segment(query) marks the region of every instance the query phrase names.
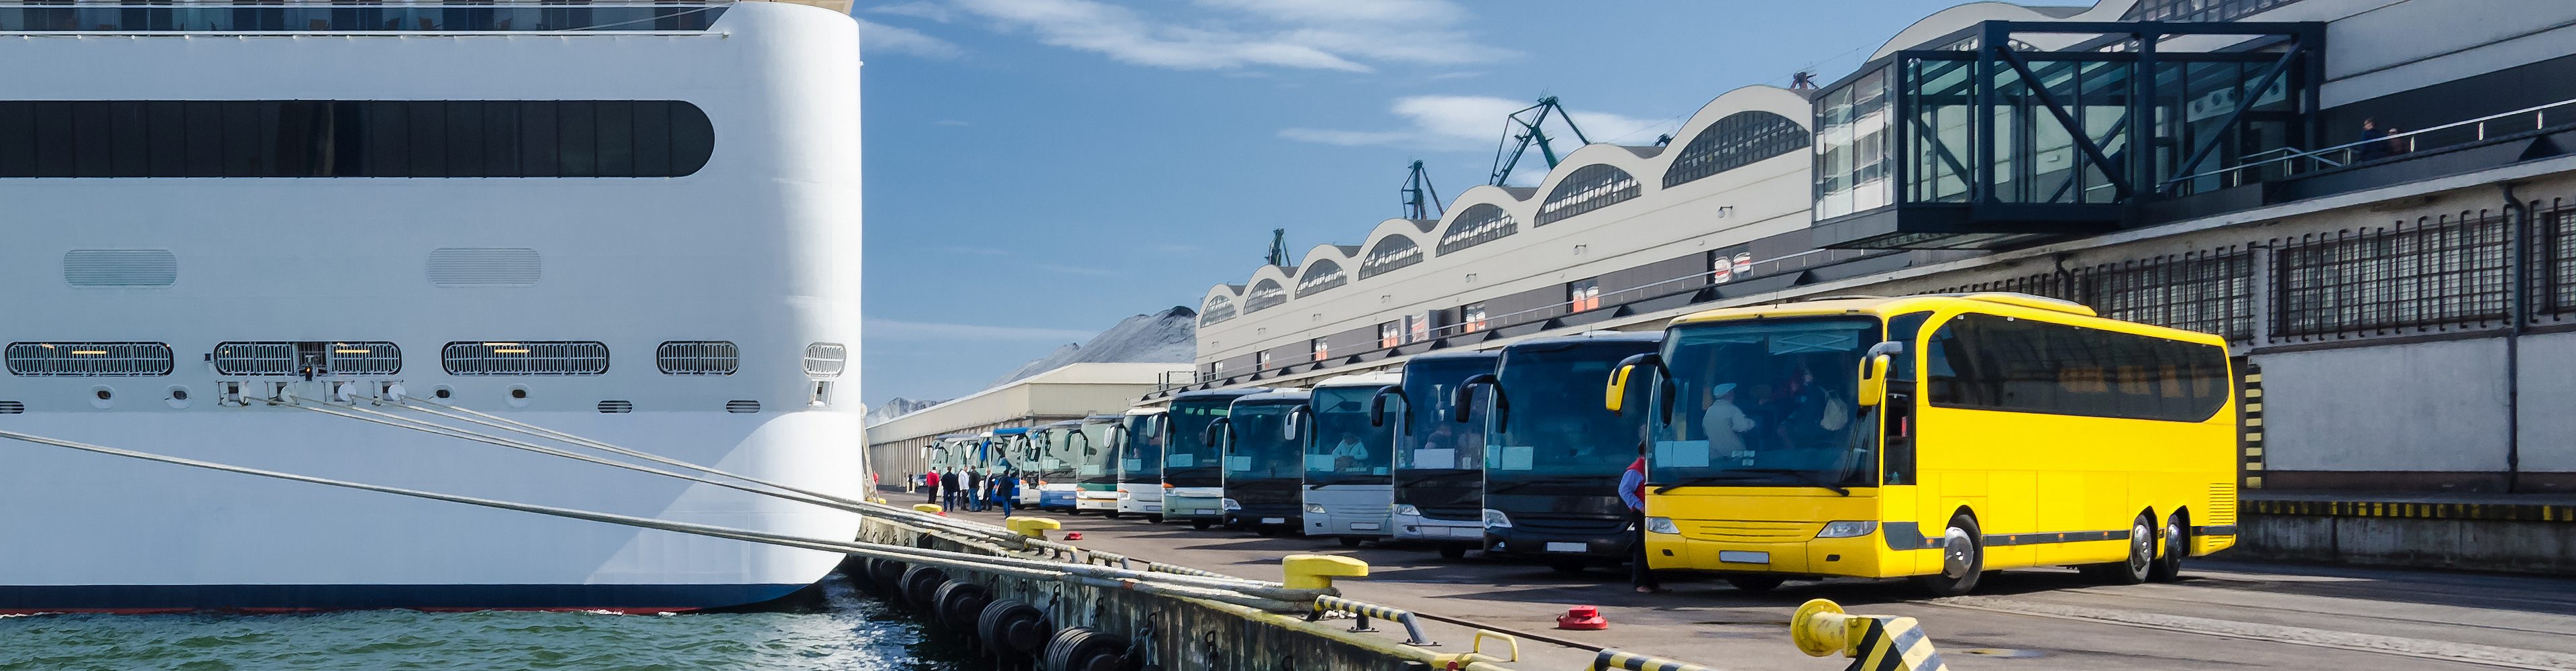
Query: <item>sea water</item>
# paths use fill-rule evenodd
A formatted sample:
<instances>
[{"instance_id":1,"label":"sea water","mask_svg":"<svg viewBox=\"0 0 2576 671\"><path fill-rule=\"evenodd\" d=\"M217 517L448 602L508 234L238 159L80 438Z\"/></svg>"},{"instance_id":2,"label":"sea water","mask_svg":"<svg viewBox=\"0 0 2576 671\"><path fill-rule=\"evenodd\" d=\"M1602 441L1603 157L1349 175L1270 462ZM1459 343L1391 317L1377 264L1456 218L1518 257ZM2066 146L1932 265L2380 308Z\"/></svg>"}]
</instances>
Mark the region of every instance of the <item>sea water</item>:
<instances>
[{"instance_id":1,"label":"sea water","mask_svg":"<svg viewBox=\"0 0 2576 671\"><path fill-rule=\"evenodd\" d=\"M971 670L988 668L964 648L906 614L855 591L836 574L822 583L819 597L744 612L641 615L576 612L502 612L433 613L391 610L285 615L105 615L67 614L0 617L0 671L173 670L192 671L350 670L455 670L710 671Z\"/></svg>"}]
</instances>

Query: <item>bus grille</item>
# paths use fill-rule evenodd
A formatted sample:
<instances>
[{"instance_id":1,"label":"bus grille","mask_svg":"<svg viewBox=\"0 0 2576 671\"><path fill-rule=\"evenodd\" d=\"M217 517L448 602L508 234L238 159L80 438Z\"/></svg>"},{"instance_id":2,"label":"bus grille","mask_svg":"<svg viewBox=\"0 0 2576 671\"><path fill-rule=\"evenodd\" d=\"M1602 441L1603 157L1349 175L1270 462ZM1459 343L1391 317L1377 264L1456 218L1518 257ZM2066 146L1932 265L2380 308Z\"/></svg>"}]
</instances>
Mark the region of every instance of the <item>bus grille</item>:
<instances>
[{"instance_id":1,"label":"bus grille","mask_svg":"<svg viewBox=\"0 0 2576 671\"><path fill-rule=\"evenodd\" d=\"M1685 537L1696 540L1756 543L1775 543L1803 541L1812 538L1821 528L1821 523L1718 520L1674 520Z\"/></svg>"},{"instance_id":2,"label":"bus grille","mask_svg":"<svg viewBox=\"0 0 2576 671\"><path fill-rule=\"evenodd\" d=\"M2209 509L2203 513L2201 523L2205 525L2231 525L2237 523L2238 513L2238 490L2231 484L2210 484Z\"/></svg>"}]
</instances>

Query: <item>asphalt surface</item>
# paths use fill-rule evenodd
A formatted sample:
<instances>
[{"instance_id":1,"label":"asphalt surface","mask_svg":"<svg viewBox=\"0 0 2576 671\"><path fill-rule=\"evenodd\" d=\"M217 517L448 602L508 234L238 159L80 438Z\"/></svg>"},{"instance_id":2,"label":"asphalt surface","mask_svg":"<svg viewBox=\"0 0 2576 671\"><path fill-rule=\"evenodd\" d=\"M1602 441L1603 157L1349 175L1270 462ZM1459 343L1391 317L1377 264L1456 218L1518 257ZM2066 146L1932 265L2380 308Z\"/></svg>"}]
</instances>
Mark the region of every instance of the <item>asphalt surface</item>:
<instances>
[{"instance_id":1,"label":"asphalt surface","mask_svg":"<svg viewBox=\"0 0 2576 671\"><path fill-rule=\"evenodd\" d=\"M1768 593L1746 593L1715 580L1667 581L1668 592L1638 595L1627 587L1625 569L1598 569L1576 574L1482 559L1443 560L1428 549L1369 545L1353 550L1323 538L1266 537L1240 532L1045 512L1082 536L1074 545L1245 577L1279 580L1281 557L1297 553L1347 555L1369 563L1371 576L1337 583L1347 597L1479 625L1518 637L1525 668L1587 668L1596 648L1609 647L1725 669L1842 669L1849 659L1806 657L1791 644L1786 625L1795 606L1811 598L1831 598L1853 613L1917 617L1952 669L2093 670L2281 669L2335 671L2366 669L2576 669L2576 578L2505 575L2223 561L2226 555L2190 561L2180 583L2107 586L2063 569L2018 571L1990 575L1973 596L1948 599L1921 598L1906 582L1850 580L1790 583ZM1555 618L1572 605L1597 605L1611 625L1604 631L1555 630ZM1476 627L1425 620L1426 633L1442 652L1468 650ZM1402 639L1402 627L1375 621L1379 634ZM1506 647L1497 639L1483 643L1488 654ZM994 513L957 513L998 523Z\"/></svg>"}]
</instances>

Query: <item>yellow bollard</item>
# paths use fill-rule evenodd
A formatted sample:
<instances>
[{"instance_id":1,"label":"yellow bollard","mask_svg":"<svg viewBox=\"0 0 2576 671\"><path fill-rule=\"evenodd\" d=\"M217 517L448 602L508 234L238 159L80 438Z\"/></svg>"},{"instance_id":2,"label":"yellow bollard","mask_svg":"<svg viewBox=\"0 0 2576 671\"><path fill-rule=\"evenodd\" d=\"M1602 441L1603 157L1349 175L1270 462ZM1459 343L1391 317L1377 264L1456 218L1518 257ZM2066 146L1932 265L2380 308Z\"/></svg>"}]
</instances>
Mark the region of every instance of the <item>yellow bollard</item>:
<instances>
[{"instance_id":1,"label":"yellow bollard","mask_svg":"<svg viewBox=\"0 0 2576 671\"><path fill-rule=\"evenodd\" d=\"M1283 569L1286 575L1284 586L1290 589L1331 589L1333 577L1364 577L1368 575L1368 565L1364 562L1350 557L1331 555L1296 554L1283 557Z\"/></svg>"},{"instance_id":2,"label":"yellow bollard","mask_svg":"<svg viewBox=\"0 0 2576 671\"><path fill-rule=\"evenodd\" d=\"M1794 613L1790 625L1793 642L1806 655L1821 657L1839 652L1855 660L1849 668L1879 671L1947 671L1945 664L1914 617L1851 615L1831 600L1815 599L1802 604Z\"/></svg>"},{"instance_id":3,"label":"yellow bollard","mask_svg":"<svg viewBox=\"0 0 2576 671\"><path fill-rule=\"evenodd\" d=\"M1053 519L1033 517L1015 517L1006 518L1006 527L1012 531L1026 537L1046 540L1046 530L1061 529L1061 523Z\"/></svg>"},{"instance_id":4,"label":"yellow bollard","mask_svg":"<svg viewBox=\"0 0 2576 671\"><path fill-rule=\"evenodd\" d=\"M925 503L923 504L913 504L912 509L918 512L933 514L940 514L945 511L941 505Z\"/></svg>"}]
</instances>

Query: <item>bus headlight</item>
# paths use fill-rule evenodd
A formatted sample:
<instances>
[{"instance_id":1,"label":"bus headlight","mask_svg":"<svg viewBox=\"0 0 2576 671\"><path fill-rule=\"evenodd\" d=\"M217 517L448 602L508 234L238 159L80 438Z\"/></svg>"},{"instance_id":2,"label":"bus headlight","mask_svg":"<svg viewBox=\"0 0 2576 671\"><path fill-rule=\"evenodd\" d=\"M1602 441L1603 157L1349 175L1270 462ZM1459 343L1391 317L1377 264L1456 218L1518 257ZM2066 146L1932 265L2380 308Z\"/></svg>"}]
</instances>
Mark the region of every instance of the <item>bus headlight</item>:
<instances>
[{"instance_id":1,"label":"bus headlight","mask_svg":"<svg viewBox=\"0 0 2576 671\"><path fill-rule=\"evenodd\" d=\"M1511 528L1512 524L1507 515L1502 511L1491 509L1484 509L1482 513L1483 525L1487 528Z\"/></svg>"},{"instance_id":2,"label":"bus headlight","mask_svg":"<svg viewBox=\"0 0 2576 671\"><path fill-rule=\"evenodd\" d=\"M1826 524L1817 534L1816 538L1843 538L1867 536L1875 531L1878 523L1874 521L1834 521Z\"/></svg>"},{"instance_id":3,"label":"bus headlight","mask_svg":"<svg viewBox=\"0 0 2576 671\"><path fill-rule=\"evenodd\" d=\"M1236 500L1229 498L1225 498L1221 500L1223 509L1229 511L1241 510L1242 506Z\"/></svg>"},{"instance_id":4,"label":"bus headlight","mask_svg":"<svg viewBox=\"0 0 2576 671\"><path fill-rule=\"evenodd\" d=\"M1324 514L1328 513L1325 507L1320 504L1314 503L1306 503L1303 508L1304 512L1316 514Z\"/></svg>"},{"instance_id":5,"label":"bus headlight","mask_svg":"<svg viewBox=\"0 0 2576 671\"><path fill-rule=\"evenodd\" d=\"M1416 506L1409 504L1399 504L1394 507L1394 515L1419 517L1422 514Z\"/></svg>"},{"instance_id":6,"label":"bus headlight","mask_svg":"<svg viewBox=\"0 0 2576 671\"><path fill-rule=\"evenodd\" d=\"M1671 518L1661 517L1646 517L1645 522L1645 527L1648 532L1663 534L1678 534L1681 532Z\"/></svg>"}]
</instances>

